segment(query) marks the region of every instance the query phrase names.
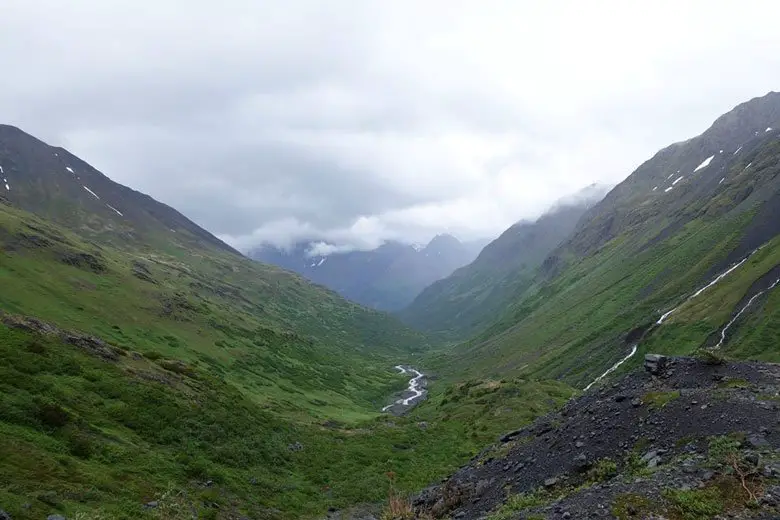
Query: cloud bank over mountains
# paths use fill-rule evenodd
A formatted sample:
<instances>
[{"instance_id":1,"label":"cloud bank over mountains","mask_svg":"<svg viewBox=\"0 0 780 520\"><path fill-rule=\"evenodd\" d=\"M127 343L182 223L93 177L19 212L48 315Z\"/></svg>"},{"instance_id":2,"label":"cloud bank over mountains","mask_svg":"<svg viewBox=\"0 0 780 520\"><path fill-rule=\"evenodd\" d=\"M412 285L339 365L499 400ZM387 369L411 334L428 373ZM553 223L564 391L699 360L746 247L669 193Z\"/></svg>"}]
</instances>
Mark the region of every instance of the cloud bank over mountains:
<instances>
[{"instance_id":1,"label":"cloud bank over mountains","mask_svg":"<svg viewBox=\"0 0 780 520\"><path fill-rule=\"evenodd\" d=\"M3 5L0 63L6 80L0 99L2 119L89 159L109 176L172 205L236 247L248 249L264 241L283 246L302 239L325 241L340 247L372 248L387 240L423 242L444 231L465 239L494 236L516 221L537 216L559 198L594 182L614 184L629 174L641 159L668 143L702 131L717 116L748 97L762 95L780 84L780 36L773 24L779 7L769 1L748 11L706 2L658 2L639 10L623 2L544 4L512 1L462 2L362 1L220 2L160 0L153 10L141 10L132 2L12 0ZM753 16L761 8L768 16Z\"/></svg>"}]
</instances>

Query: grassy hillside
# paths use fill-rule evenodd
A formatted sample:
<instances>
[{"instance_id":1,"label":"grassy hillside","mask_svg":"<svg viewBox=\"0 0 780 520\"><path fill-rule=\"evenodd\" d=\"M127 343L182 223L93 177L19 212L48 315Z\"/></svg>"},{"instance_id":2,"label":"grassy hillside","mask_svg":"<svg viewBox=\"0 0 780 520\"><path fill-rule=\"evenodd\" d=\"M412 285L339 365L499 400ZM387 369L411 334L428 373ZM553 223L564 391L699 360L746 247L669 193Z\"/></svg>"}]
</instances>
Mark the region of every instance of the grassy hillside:
<instances>
[{"instance_id":1,"label":"grassy hillside","mask_svg":"<svg viewBox=\"0 0 780 520\"><path fill-rule=\"evenodd\" d=\"M572 393L565 385L520 380L488 383L474 381L444 394L435 392L431 401L407 418L382 418L354 422L324 421L318 424L289 421L202 367L183 367L166 358L151 359L116 348L117 359L102 359L52 336L43 336L0 325L0 505L16 519L39 518L55 513L81 518L190 518L194 509L203 518L296 518L321 515L327 507L345 507L357 502L382 500L388 490L387 472L395 472L397 489L410 492L441 478L501 433L557 406ZM156 508L143 508L149 501L158 503Z\"/></svg>"},{"instance_id":2,"label":"grassy hillside","mask_svg":"<svg viewBox=\"0 0 780 520\"><path fill-rule=\"evenodd\" d=\"M412 326L454 340L466 338L479 332L495 320L515 298L531 285L537 269L549 254L569 236L588 207L597 201L604 191L600 191L575 203L557 207L533 222L521 222L512 226L484 248L474 262L457 270L451 275L430 285L405 309L398 313L402 320Z\"/></svg>"},{"instance_id":3,"label":"grassy hillside","mask_svg":"<svg viewBox=\"0 0 780 520\"><path fill-rule=\"evenodd\" d=\"M776 135L762 132L738 150L714 159L711 168L693 172L697 163L690 150L674 149L681 162L664 160L647 163L592 211L570 241L549 257L537 277L490 328L461 347L433 355L429 363L459 378L466 374L525 375L559 378L581 388L629 352L631 345L646 332L650 335L640 343L640 354L646 350L687 354L703 346L712 346L712 337L732 318L752 285L780 263L780 252L775 238L780 232L780 142ZM741 356L772 360L778 359L772 344L776 329L775 294L770 293L761 298L742 321L751 320L752 327L736 325L724 351ZM651 327L664 312L680 304L687 296L762 244L764 248L731 276L681 309L660 327ZM675 175L684 177L670 190L652 188L663 179L672 184ZM642 356L636 356L625 368L638 364ZM699 159L711 152L698 150ZM696 140L685 144L698 148Z\"/></svg>"},{"instance_id":4,"label":"grassy hillside","mask_svg":"<svg viewBox=\"0 0 780 520\"><path fill-rule=\"evenodd\" d=\"M240 387L247 395L282 412L296 414L303 418L355 413L378 407L396 382L387 374L392 362L424 346L424 338L402 327L389 316L350 304L328 290L309 284L297 276L218 249L190 249L172 241L166 251L124 250L86 240L11 206L0 205L0 277L4 289L0 295L0 307L10 312L36 316L65 327L92 333L129 350L179 359L189 364L205 366Z\"/></svg>"}]
</instances>

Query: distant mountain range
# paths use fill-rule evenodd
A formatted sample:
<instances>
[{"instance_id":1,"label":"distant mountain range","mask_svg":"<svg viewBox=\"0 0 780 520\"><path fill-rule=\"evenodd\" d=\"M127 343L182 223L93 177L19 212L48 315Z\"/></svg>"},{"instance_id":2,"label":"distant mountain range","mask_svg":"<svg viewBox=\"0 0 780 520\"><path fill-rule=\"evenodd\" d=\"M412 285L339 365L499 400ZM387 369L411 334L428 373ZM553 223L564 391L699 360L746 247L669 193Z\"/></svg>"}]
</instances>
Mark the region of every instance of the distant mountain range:
<instances>
[{"instance_id":1,"label":"distant mountain range","mask_svg":"<svg viewBox=\"0 0 780 520\"><path fill-rule=\"evenodd\" d=\"M391 311L398 310L406 306L428 285L451 274L454 270L473 261L487 241L462 242L449 234L435 236L426 246L411 245L390 241L371 251L355 251L322 255L312 255L315 242L302 242L287 250L271 246L264 246L249 252L251 258L296 272L310 280L334 290L347 299L377 309Z\"/></svg>"}]
</instances>

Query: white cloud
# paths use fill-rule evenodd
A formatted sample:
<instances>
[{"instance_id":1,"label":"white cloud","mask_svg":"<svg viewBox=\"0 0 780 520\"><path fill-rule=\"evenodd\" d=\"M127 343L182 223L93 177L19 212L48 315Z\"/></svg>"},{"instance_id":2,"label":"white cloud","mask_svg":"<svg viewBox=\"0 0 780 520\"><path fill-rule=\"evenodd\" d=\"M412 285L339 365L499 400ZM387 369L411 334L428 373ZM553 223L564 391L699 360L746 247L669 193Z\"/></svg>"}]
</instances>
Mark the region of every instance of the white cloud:
<instances>
[{"instance_id":1,"label":"white cloud","mask_svg":"<svg viewBox=\"0 0 780 520\"><path fill-rule=\"evenodd\" d=\"M301 239L336 241L339 246L370 248L389 238L421 242L444 230L465 237L496 235L513 222L538 215L557 198L593 182L616 183L659 148L702 131L717 116L750 97L763 94L780 84L780 35L774 25L780 10L775 2L754 2L740 8L718 1L658 2L641 7L622 1L562 2L406 0L220 2L161 0L145 12L131 2L6 0L0 20L0 67L6 79L0 97L0 113L25 130L71 149L112 177L172 205L240 248L267 240L282 245Z\"/></svg>"}]
</instances>

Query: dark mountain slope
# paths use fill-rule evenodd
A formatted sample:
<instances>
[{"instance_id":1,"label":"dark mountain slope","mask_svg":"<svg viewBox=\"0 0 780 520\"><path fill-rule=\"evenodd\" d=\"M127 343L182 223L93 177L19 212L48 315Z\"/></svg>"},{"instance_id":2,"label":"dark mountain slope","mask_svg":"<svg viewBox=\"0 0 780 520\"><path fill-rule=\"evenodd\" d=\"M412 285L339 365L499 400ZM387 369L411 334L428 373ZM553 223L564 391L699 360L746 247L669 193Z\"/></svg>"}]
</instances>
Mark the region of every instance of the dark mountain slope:
<instances>
[{"instance_id":1,"label":"dark mountain slope","mask_svg":"<svg viewBox=\"0 0 780 520\"><path fill-rule=\"evenodd\" d=\"M88 233L106 241L110 240L119 245L127 242L164 244L169 241L185 242L195 247L204 245L236 253L232 248L192 222L176 210L145 195L114 182L84 161L62 148L50 146L12 126L0 125L0 179L0 194L18 208L32 212L51 221L82 233Z\"/></svg>"},{"instance_id":2,"label":"dark mountain slope","mask_svg":"<svg viewBox=\"0 0 780 520\"><path fill-rule=\"evenodd\" d=\"M452 271L474 259L484 244L480 242L462 243L450 235L437 235L426 247L417 247L392 241L384 244L372 251L356 251L323 255L309 254L314 244L307 242L298 243L290 252L269 246L265 246L251 252L250 256L255 259L297 272L312 281L333 289L346 298L369 307L384 310L397 310L407 305L424 288L433 282L449 275Z\"/></svg>"},{"instance_id":3,"label":"dark mountain slope","mask_svg":"<svg viewBox=\"0 0 780 520\"><path fill-rule=\"evenodd\" d=\"M398 314L403 321L414 327L455 338L462 338L477 332L499 317L512 300L530 284L537 270L549 253L568 237L586 210L600 199L604 192L599 189L568 204L560 204L533 222L519 222L511 227L495 240L486 246L474 262L455 271L452 275L429 286L405 309Z\"/></svg>"},{"instance_id":4,"label":"dark mountain slope","mask_svg":"<svg viewBox=\"0 0 780 520\"><path fill-rule=\"evenodd\" d=\"M580 254L588 254L613 238L638 226L645 226L648 220L674 217L681 213L690 217L697 215L686 206L695 201L699 206L717 191L721 179L738 164L745 166L753 161L752 152L780 130L780 93L772 92L763 97L756 98L740 105L716 120L710 128L698 137L669 146L644 163L624 181L609 193L602 202L590 209L581 222L567 247ZM743 192L736 194L735 202L740 202L752 193L753 183L738 186ZM673 219L679 225L680 219Z\"/></svg>"}]
</instances>

